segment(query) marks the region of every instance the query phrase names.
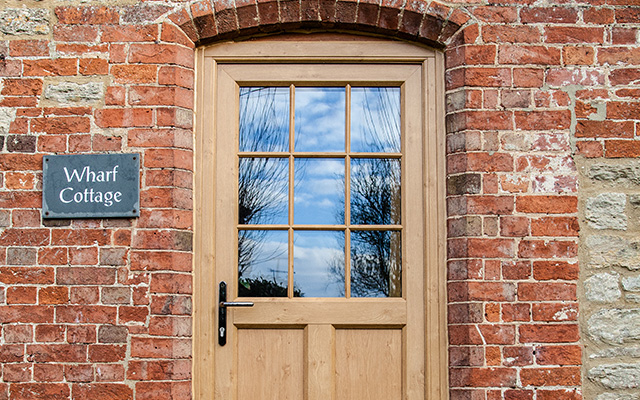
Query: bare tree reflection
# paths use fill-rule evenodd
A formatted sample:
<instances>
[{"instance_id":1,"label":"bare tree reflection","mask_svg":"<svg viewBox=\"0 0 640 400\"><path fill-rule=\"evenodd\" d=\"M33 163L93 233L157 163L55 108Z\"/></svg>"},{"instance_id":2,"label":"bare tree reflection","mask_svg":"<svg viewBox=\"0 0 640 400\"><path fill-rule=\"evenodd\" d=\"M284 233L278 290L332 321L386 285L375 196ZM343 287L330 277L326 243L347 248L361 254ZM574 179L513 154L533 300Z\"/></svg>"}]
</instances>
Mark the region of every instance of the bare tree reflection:
<instances>
[{"instance_id":1,"label":"bare tree reflection","mask_svg":"<svg viewBox=\"0 0 640 400\"><path fill-rule=\"evenodd\" d=\"M358 230L351 233L351 294L355 297L394 297L401 296L401 238L400 232L377 230ZM350 216L352 225L383 225L400 224L401 165L399 160L388 158L361 158L352 160ZM399 89L375 88L361 88L362 110L353 110L363 116L362 132L353 132L361 137L367 150L371 152L400 152L400 112ZM344 260L335 260L332 266L332 271L338 280L344 281ZM337 214L340 219L344 217L344 204Z\"/></svg>"},{"instance_id":2,"label":"bare tree reflection","mask_svg":"<svg viewBox=\"0 0 640 400\"><path fill-rule=\"evenodd\" d=\"M248 87L240 89L239 147L241 152L279 152L288 150L288 88ZM288 164L285 159L261 158L241 158L239 165L238 195L239 211L238 220L239 224L272 224L278 216L287 213L287 200ZM238 236L238 274L242 296L270 296L276 293L281 294L282 286L274 277L272 281L261 276L249 278L252 266L270 261L282 256L284 251L266 249L265 244L266 230L240 230ZM284 291L286 297L286 285Z\"/></svg>"}]
</instances>

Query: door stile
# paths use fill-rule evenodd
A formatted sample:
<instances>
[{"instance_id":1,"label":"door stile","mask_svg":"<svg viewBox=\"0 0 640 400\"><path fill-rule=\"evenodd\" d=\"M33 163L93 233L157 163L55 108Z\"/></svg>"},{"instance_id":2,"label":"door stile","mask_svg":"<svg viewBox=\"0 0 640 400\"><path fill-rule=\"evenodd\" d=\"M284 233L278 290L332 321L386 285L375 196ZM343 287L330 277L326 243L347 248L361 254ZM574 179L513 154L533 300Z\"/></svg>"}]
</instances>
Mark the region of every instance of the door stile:
<instances>
[{"instance_id":1,"label":"door stile","mask_svg":"<svg viewBox=\"0 0 640 400\"><path fill-rule=\"evenodd\" d=\"M218 117L215 122L216 136L216 154L215 185L218 191L214 204L215 220L215 260L216 280L228 282L228 299L236 299L237 281L235 277L235 267L237 263L237 246L234 239L237 222L237 205L235 200L237 196L237 156L236 141L238 120L230 116L237 115L238 105L238 87L235 81L222 68L218 68L216 75L217 88L216 103L218 107L217 115L225 117ZM215 367L221 371L230 371L229 375L216 372L215 384L216 400L237 399L237 356L237 330L232 322L227 324L229 343L225 346L217 346L215 353ZM228 309L227 321L233 321L234 309ZM210 291L210 295L217 299L217 284ZM213 331L217 333L217 327Z\"/></svg>"},{"instance_id":2,"label":"door stile","mask_svg":"<svg viewBox=\"0 0 640 400\"><path fill-rule=\"evenodd\" d=\"M194 221L194 252L193 265L198 274L193 283L195 293L208 293L216 287L214 267L215 260L214 253L215 233L210 227L215 226L215 217L212 206L215 198L215 186L207 183L211 175L215 176L215 130L205 124L205 118L199 117L195 127L197 140L195 144L197 154L195 169L201 172L194 175L195 196L194 201L194 210L196 217ZM213 387L210 383L215 380L214 361L214 350L210 344L216 340L216 308L208 297L195 295L193 304L194 324L194 339L193 354L194 396L198 399L213 399ZM215 115L215 101L207 101L207 99L215 99L215 73L217 65L214 59L204 56L204 50L199 50L196 57L198 74L197 89L196 115ZM209 174L201 173L206 170ZM201 384L206 381L210 384Z\"/></svg>"},{"instance_id":3,"label":"door stile","mask_svg":"<svg viewBox=\"0 0 640 400\"><path fill-rule=\"evenodd\" d=\"M425 366L424 349L424 336L425 332L423 287L424 269L423 239L424 235L422 222L423 218L422 152L423 144L422 95L422 72L420 68L412 74L403 85L404 93L403 111L405 116L404 129L405 136L403 161L405 174L403 220L404 229L403 258L403 269L405 277L405 294L406 304L412 305L406 309L407 317L404 333L405 341L403 348L405 358L404 391L404 397L408 400L424 399L424 370ZM409 134L409 132L420 132L420 134Z\"/></svg>"}]
</instances>

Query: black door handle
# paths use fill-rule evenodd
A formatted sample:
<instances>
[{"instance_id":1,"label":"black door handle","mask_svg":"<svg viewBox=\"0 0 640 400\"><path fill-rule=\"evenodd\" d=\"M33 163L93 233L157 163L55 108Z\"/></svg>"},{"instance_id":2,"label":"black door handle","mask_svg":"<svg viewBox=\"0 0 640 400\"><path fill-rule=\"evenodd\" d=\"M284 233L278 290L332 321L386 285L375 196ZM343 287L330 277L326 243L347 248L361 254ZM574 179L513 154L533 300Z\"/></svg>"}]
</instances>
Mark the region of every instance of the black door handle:
<instances>
[{"instance_id":1,"label":"black door handle","mask_svg":"<svg viewBox=\"0 0 640 400\"><path fill-rule=\"evenodd\" d=\"M220 346L225 346L227 339L227 307L251 307L255 304L252 302L227 302L227 285L225 281L221 281L219 285L219 296L218 319L218 342Z\"/></svg>"}]
</instances>

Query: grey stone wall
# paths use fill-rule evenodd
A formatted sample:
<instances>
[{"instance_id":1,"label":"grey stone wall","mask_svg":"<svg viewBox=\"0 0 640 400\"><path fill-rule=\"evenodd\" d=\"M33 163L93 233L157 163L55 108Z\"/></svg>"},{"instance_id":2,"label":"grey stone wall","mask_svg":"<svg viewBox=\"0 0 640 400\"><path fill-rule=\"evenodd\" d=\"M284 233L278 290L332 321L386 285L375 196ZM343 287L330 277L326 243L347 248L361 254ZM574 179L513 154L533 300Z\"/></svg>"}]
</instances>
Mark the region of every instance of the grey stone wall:
<instances>
[{"instance_id":1,"label":"grey stone wall","mask_svg":"<svg viewBox=\"0 0 640 400\"><path fill-rule=\"evenodd\" d=\"M598 160L579 160L580 184L581 239L580 256L582 280L581 322L584 347L584 393L586 399L609 400L640 400L640 163L635 160Z\"/></svg>"}]
</instances>

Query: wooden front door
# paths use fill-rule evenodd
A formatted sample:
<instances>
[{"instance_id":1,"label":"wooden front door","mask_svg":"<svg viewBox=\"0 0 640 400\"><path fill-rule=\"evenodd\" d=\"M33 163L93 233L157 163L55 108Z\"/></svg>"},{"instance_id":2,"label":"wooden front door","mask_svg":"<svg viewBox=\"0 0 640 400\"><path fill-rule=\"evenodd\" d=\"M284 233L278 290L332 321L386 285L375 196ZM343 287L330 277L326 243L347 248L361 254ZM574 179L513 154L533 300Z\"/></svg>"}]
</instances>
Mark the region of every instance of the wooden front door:
<instances>
[{"instance_id":1,"label":"wooden front door","mask_svg":"<svg viewBox=\"0 0 640 400\"><path fill-rule=\"evenodd\" d=\"M441 376L432 389L428 357L442 358L442 352L428 355L429 331L439 338L440 327L429 328L428 262L438 263L439 244L429 244L428 234L438 231L427 225L431 206L425 204L430 182L425 176L429 143L424 105L430 71L424 62L406 61L391 64L362 60L317 63L303 58L305 43L297 43L301 55L288 60L253 62L229 58L226 47L201 53L202 78L199 89L208 100L199 102L200 155L198 162L197 232L196 289L197 325L196 366L196 398L251 400L264 399L423 399L428 392L442 393ZM253 307L228 307L225 331L220 329L219 282L226 282L229 302L253 302ZM316 44L316 52L334 53L341 43ZM253 50L270 54L268 41Z\"/></svg>"}]
</instances>

